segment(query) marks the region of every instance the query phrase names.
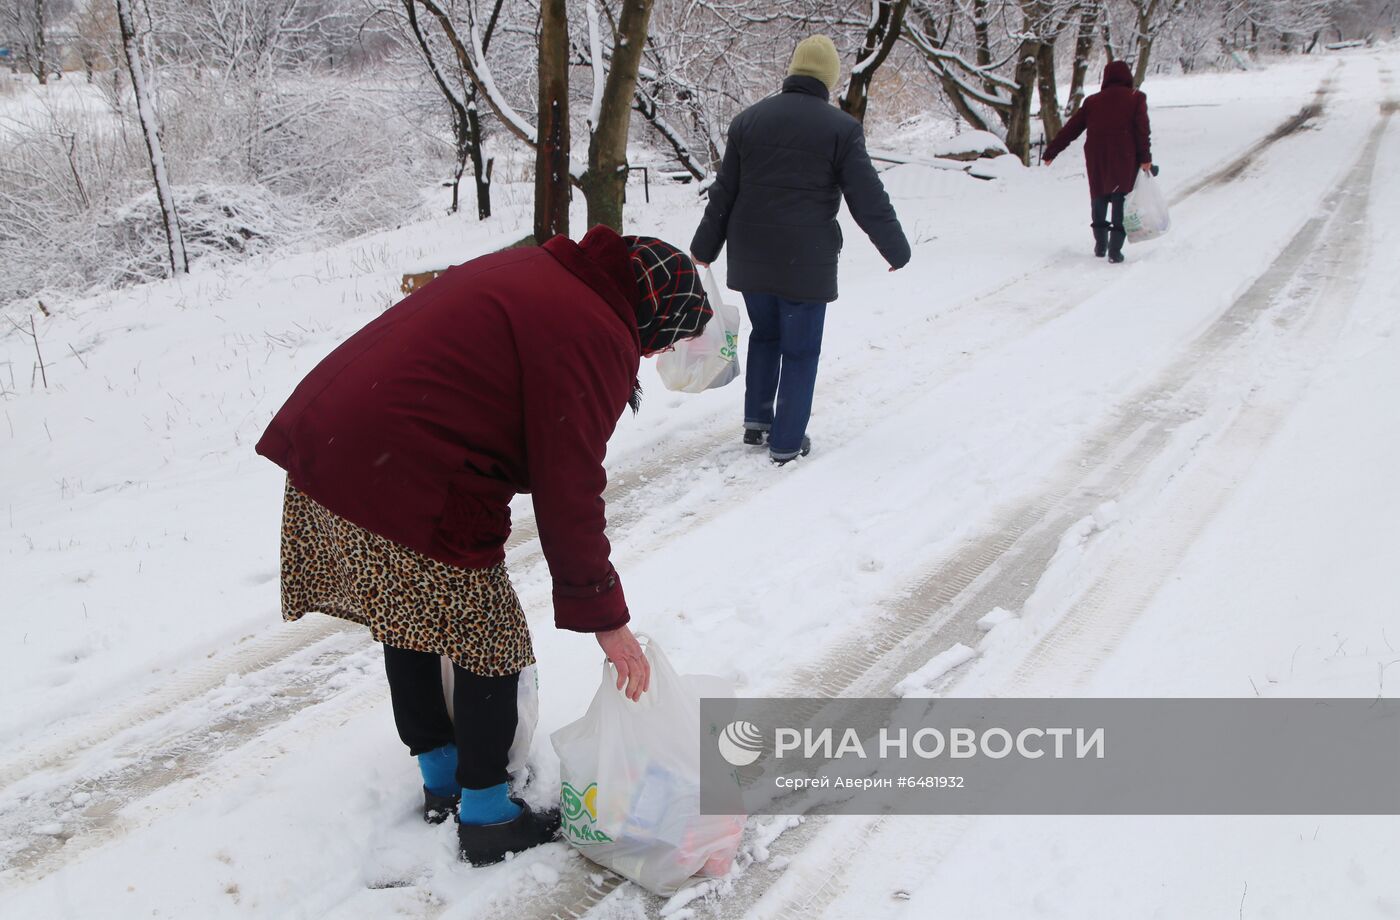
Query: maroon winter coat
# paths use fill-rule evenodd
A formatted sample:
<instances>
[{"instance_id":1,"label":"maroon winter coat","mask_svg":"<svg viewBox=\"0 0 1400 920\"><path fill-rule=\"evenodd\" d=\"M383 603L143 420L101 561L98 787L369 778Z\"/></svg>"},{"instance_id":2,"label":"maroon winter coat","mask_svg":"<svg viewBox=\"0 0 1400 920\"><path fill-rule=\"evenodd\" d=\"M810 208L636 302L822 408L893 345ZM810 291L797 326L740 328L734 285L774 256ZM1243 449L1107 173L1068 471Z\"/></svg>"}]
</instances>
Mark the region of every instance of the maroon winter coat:
<instances>
[{"instance_id":1,"label":"maroon winter coat","mask_svg":"<svg viewBox=\"0 0 1400 920\"><path fill-rule=\"evenodd\" d=\"M1044 159L1053 160L1082 133L1088 131L1085 153L1091 196L1096 197L1132 192L1140 165L1151 162L1150 127L1145 94L1134 89L1132 72L1124 61L1113 61L1106 68L1101 91L1086 98L1077 112L1045 149Z\"/></svg>"},{"instance_id":2,"label":"maroon winter coat","mask_svg":"<svg viewBox=\"0 0 1400 920\"><path fill-rule=\"evenodd\" d=\"M640 359L635 309L638 295L625 242L611 230L598 226L579 244L559 236L543 245L493 254L456 266L361 329L311 371L280 410L257 445L256 451L287 470L292 484L342 518L435 559L460 567L485 568L503 561L510 524L509 502L516 493L532 493L541 546L553 577L556 625L569 630L596 631L615 628L630 620L620 582L609 560L602 495L606 444L630 398Z\"/></svg>"}]
</instances>

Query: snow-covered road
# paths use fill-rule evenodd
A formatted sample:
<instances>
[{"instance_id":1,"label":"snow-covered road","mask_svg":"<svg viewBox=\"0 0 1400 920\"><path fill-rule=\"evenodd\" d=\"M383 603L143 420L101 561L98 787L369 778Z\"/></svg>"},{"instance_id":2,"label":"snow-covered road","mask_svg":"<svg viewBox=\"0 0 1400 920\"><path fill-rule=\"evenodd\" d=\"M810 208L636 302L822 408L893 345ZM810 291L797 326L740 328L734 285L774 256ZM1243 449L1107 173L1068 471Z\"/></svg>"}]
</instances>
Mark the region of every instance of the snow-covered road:
<instances>
[{"instance_id":1,"label":"snow-covered road","mask_svg":"<svg viewBox=\"0 0 1400 920\"><path fill-rule=\"evenodd\" d=\"M778 471L736 443L737 388L683 398L648 377L644 412L622 423L610 459L609 520L634 615L685 670L725 673L747 694L885 694L916 671L926 692L966 695L1374 695L1394 688L1400 616L1384 575L1400 546L1398 324L1400 168L1392 71L1400 53L1382 50L1151 86L1157 149L1174 189L1174 232L1112 269L1087 255L1082 170L1073 159L986 183L910 164L885 175L917 250L910 268L890 276L851 228L841 299L831 312L810 459ZM0 791L5 916L565 916L591 907L593 916L1234 916L1244 882L1255 916L1380 916L1400 911L1394 819L756 819L738 875L669 907L592 870L560 845L488 870L464 871L453 858L449 829L426 830L413 814L416 770L393 734L377 653L363 635L324 618L285 627L276 622L277 471L251 456L251 441L301 373L387 302L404 261L486 251L517 234L518 214L488 232L454 221L76 304L45 331L54 390L24 388L27 339L0 339L17 384L3 402L22 489L7 495L5 636ZM538 790L556 780L546 732L576 717L597 676L592 642L549 630L548 581L525 502L508 561L536 632L543 691ZM632 216L686 240L698 210L680 190ZM978 654L943 674L919 669L960 643ZM976 623L997 607L1012 614L988 632Z\"/></svg>"}]
</instances>

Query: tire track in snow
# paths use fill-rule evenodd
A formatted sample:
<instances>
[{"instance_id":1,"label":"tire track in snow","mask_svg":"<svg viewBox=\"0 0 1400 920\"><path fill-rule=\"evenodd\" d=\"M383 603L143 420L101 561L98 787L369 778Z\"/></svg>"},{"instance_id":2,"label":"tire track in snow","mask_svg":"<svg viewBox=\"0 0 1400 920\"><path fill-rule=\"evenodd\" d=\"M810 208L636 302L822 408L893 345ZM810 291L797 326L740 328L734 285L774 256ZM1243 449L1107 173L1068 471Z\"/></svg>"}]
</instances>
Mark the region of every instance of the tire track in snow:
<instances>
[{"instance_id":1,"label":"tire track in snow","mask_svg":"<svg viewBox=\"0 0 1400 920\"><path fill-rule=\"evenodd\" d=\"M122 768L28 795L24 806L0 811L0 826L11 827L12 856L6 870L32 877L42 875L84 850L66 842L93 832L98 840L124 824L116 819L124 807L188 777L290 717L347 691L341 679L355 655L371 647L360 628L328 616L304 619L293 628L271 632L181 674L154 695L95 724L79 725L41 751L21 751L0 768L0 789L39 772L71 772L70 762L127 732L167 716L234 679L282 687L261 699L261 706L214 710L212 721L151 743L149 738L114 756ZM779 480L742 462L750 452L730 440L732 425L715 422L663 453L618 470L607 492L610 528L619 533L636 524L662 501L683 495L687 487L675 471L713 468L731 484L758 491ZM1047 531L1046 519L1064 494L1048 493L989 540L967 548L942 568L916 584L910 597L954 600L993 565L1010 558L1032 571L1050 556L1026 552L1023 538ZM971 354L1027 334L1074 309L1101 289L1082 273L1059 279L1063 287L1045 287L1047 262L955 304L945 316L1027 284L1026 305L1057 303L1049 312L1018 314L1012 328L982 330L984 341L965 343ZM835 667L807 669L794 692L836 695L816 681L817 676L849 681L847 688L885 672L901 674L900 665L885 660L895 648L870 649L867 642L857 655L846 655ZM542 563L532 517L516 525L508 546L514 570ZM1237 176L1266 148L1297 130L1296 115L1219 172L1177 200L1211 185L1233 166ZM960 372L966 361L943 362L940 354L921 354L912 342L901 349L912 366L921 359L928 366L925 389ZM875 421L863 417L873 395L867 388L854 397L832 399L831 407L849 406L852 417L848 438ZM674 540L728 510L724 503L712 502L682 520L680 529L663 537ZM596 904L622 881L607 876L601 885L587 881L569 902ZM892 408L917 397L917 390L901 386L876 397ZM829 376L824 386L841 394L860 371L849 367ZM37 834L31 829L51 824L57 808L71 819L61 834ZM1330 76L1317 91L1309 120L1318 115L1330 87ZM79 811L64 808L76 794L98 799ZM361 708L376 704L377 695L360 695ZM27 823L30 834L13 834L14 825ZM920 639L910 633L896 646ZM167 751L200 752L173 757ZM346 716L337 708L335 725Z\"/></svg>"},{"instance_id":2,"label":"tire track in snow","mask_svg":"<svg viewBox=\"0 0 1400 920\"><path fill-rule=\"evenodd\" d=\"M1179 190L1169 203L1174 206L1198 192L1211 187L1233 181L1241 176L1258 156L1275 144L1297 132L1323 115L1326 100L1332 90L1337 72L1342 68L1343 62L1339 61L1317 89L1312 100L1301 109L1241 155L1217 170Z\"/></svg>"},{"instance_id":3,"label":"tire track in snow","mask_svg":"<svg viewBox=\"0 0 1400 920\"><path fill-rule=\"evenodd\" d=\"M240 748L287 721L289 715L333 700L340 704L318 711L318 721L330 726L380 702L382 694L369 672L377 677L381 659L375 646L364 644L358 633L336 636L284 659L285 667L260 670L216 687L220 705L212 714L204 707L189 715L166 713L133 743L90 766L67 767L55 785L7 799L0 808L0 874L18 882L40 877L48 870L114 838L137 824L122 812L127 805L200 775L231 750ZM138 823L144 824L165 811L154 809ZM356 674L367 679L350 680Z\"/></svg>"},{"instance_id":4,"label":"tire track in snow","mask_svg":"<svg viewBox=\"0 0 1400 920\"><path fill-rule=\"evenodd\" d=\"M309 720L295 727L314 735L322 729L339 725L382 702L382 691L375 680L347 681L347 657L354 658L354 672L366 677L383 667L376 648L361 648L349 654L335 648L298 656L299 675L288 683L260 689L234 685L228 691L242 696L251 688L254 692L246 700L208 725L208 731L189 735L169 746L161 746L158 760L114 761L103 771L83 777L64 790L69 810L58 814L44 802L31 809L54 824L48 831L25 838L9 836L5 840L4 880L22 883L40 878L46 871L153 823L156 818L184 809L188 803L179 781L207 780L214 788L250 773L265 774L275 768L290 746L285 735L270 731L248 735L237 745L244 749L242 758L226 758L220 738L246 730L249 726L268 727L285 725L289 719L279 700L284 696L314 695L321 681L344 682L339 692L325 697L322 705L305 712ZM127 815L123 809L135 798L163 798L140 815ZM7 813L5 819L30 817L22 804L15 815ZM109 792L115 788L123 791L119 797Z\"/></svg>"}]
</instances>

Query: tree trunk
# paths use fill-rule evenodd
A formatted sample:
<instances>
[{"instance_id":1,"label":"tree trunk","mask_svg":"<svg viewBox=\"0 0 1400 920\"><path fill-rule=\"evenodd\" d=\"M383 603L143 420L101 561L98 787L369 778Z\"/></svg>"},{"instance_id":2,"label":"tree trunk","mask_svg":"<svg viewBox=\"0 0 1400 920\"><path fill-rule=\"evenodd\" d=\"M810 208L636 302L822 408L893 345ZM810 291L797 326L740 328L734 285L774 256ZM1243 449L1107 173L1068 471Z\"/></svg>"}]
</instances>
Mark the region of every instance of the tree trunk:
<instances>
[{"instance_id":1,"label":"tree trunk","mask_svg":"<svg viewBox=\"0 0 1400 920\"><path fill-rule=\"evenodd\" d=\"M536 242L541 244L556 235L569 235L569 207L571 192L569 150L568 76L569 54L567 14L565 0L544 0L541 4L541 23L538 64L538 120L536 154L534 235Z\"/></svg>"},{"instance_id":2,"label":"tree trunk","mask_svg":"<svg viewBox=\"0 0 1400 920\"><path fill-rule=\"evenodd\" d=\"M871 25L867 30L865 38L855 66L852 70L847 90L839 102L841 108L859 121L863 121L868 103L868 95L875 74L887 58L900 36L909 0L871 0L874 5Z\"/></svg>"},{"instance_id":3,"label":"tree trunk","mask_svg":"<svg viewBox=\"0 0 1400 920\"><path fill-rule=\"evenodd\" d=\"M46 0L34 0L34 31L35 59L33 70L40 85L46 85L48 81L47 46L46 37Z\"/></svg>"},{"instance_id":4,"label":"tree trunk","mask_svg":"<svg viewBox=\"0 0 1400 920\"><path fill-rule=\"evenodd\" d=\"M1154 41L1152 37L1145 37L1139 36L1137 58L1135 63L1134 86L1141 86L1146 76Z\"/></svg>"},{"instance_id":5,"label":"tree trunk","mask_svg":"<svg viewBox=\"0 0 1400 920\"><path fill-rule=\"evenodd\" d=\"M973 25L975 41L975 55L976 63L979 68L989 68L992 63L989 14L987 0L973 0ZM1011 118L1006 110L997 107L996 114L1003 124L1009 131ZM984 80L983 88L990 95L995 95L999 89L992 80ZM952 37L950 28L948 37Z\"/></svg>"},{"instance_id":6,"label":"tree trunk","mask_svg":"<svg viewBox=\"0 0 1400 920\"><path fill-rule=\"evenodd\" d=\"M476 192L478 220L487 220L492 214L491 194L491 178L494 160L483 161L482 140L479 113L475 103L475 90L467 108L468 128L467 152L473 167L473 174Z\"/></svg>"},{"instance_id":7,"label":"tree trunk","mask_svg":"<svg viewBox=\"0 0 1400 920\"><path fill-rule=\"evenodd\" d=\"M1082 104L1085 94L1085 86L1090 56L1094 47L1095 28L1101 9L1098 0L1090 0L1081 11L1075 47L1070 89L1065 113L1067 117L1072 117Z\"/></svg>"},{"instance_id":8,"label":"tree trunk","mask_svg":"<svg viewBox=\"0 0 1400 920\"><path fill-rule=\"evenodd\" d=\"M1037 62L1039 98L1044 135L1047 141L1057 135L1063 125L1059 109L1055 68L1055 40L1051 39L1040 45Z\"/></svg>"},{"instance_id":9,"label":"tree trunk","mask_svg":"<svg viewBox=\"0 0 1400 920\"><path fill-rule=\"evenodd\" d=\"M473 165L473 175L476 193L478 219L484 221L492 215L491 191L494 159L483 159L480 115L476 103L479 91L473 82L468 97L466 111L468 130L468 155ZM482 41L483 55L488 49L499 19L504 0L495 0Z\"/></svg>"},{"instance_id":10,"label":"tree trunk","mask_svg":"<svg viewBox=\"0 0 1400 920\"><path fill-rule=\"evenodd\" d=\"M148 151L158 201L165 229L172 275L187 273L189 269L188 261L161 145L155 101L151 96L137 41L137 33L130 0L116 0L119 28L128 65L132 78L138 116Z\"/></svg>"},{"instance_id":11,"label":"tree trunk","mask_svg":"<svg viewBox=\"0 0 1400 920\"><path fill-rule=\"evenodd\" d=\"M627 160L626 155L631 113L637 86L638 72L645 44L654 0L625 0L618 20L616 34L596 125L590 138L588 169L581 182L587 205L587 219L590 226L601 224L622 231Z\"/></svg>"},{"instance_id":12,"label":"tree trunk","mask_svg":"<svg viewBox=\"0 0 1400 920\"><path fill-rule=\"evenodd\" d=\"M1019 49L1014 78L1018 88L1014 94L1008 120L1006 142L1009 152L1021 159L1024 164L1029 165L1030 149L1030 110L1037 77L1037 65L1041 42L1029 38L1022 41Z\"/></svg>"},{"instance_id":13,"label":"tree trunk","mask_svg":"<svg viewBox=\"0 0 1400 920\"><path fill-rule=\"evenodd\" d=\"M448 104L452 118L456 167L451 187L452 195L449 214L456 214L459 208L460 180L469 156L469 127L466 107L448 85L440 70L427 38L418 20L415 0L402 0L408 23L431 76Z\"/></svg>"}]
</instances>

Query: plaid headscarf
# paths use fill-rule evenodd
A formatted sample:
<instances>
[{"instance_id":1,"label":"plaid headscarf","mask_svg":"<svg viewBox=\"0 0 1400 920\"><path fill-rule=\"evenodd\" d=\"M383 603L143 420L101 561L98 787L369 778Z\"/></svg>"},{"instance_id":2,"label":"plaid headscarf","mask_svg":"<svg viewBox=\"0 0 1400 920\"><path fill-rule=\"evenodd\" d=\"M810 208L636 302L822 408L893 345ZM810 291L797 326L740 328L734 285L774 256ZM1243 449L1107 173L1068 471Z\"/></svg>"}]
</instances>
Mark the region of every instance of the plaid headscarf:
<instances>
[{"instance_id":1,"label":"plaid headscarf","mask_svg":"<svg viewBox=\"0 0 1400 920\"><path fill-rule=\"evenodd\" d=\"M678 341L699 334L713 314L699 274L691 258L675 247L656 238L626 235L634 277L641 296L636 311L637 322L642 353L648 355L665 350Z\"/></svg>"}]
</instances>

